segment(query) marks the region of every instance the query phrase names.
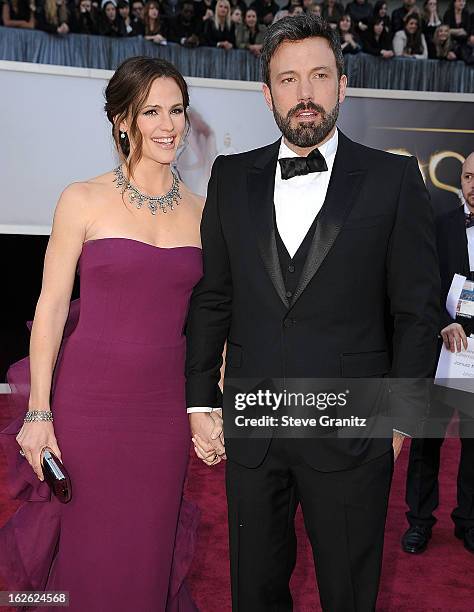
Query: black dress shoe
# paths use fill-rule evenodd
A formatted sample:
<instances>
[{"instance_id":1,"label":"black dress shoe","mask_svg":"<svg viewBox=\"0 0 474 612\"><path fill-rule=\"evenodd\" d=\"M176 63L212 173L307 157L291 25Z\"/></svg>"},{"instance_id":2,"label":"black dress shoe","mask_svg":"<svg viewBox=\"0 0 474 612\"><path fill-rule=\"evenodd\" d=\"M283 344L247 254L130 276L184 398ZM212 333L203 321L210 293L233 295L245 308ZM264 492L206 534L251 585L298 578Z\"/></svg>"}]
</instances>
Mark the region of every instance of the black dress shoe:
<instances>
[{"instance_id":1,"label":"black dress shoe","mask_svg":"<svg viewBox=\"0 0 474 612\"><path fill-rule=\"evenodd\" d=\"M474 553L474 526L472 526L467 528L463 528L456 525L455 530L455 536L460 539L464 541L464 546L469 552Z\"/></svg>"},{"instance_id":2,"label":"black dress shoe","mask_svg":"<svg viewBox=\"0 0 474 612\"><path fill-rule=\"evenodd\" d=\"M402 548L405 553L418 554L423 552L427 549L428 542L431 537L431 527L416 525L410 527L403 536L402 541Z\"/></svg>"}]
</instances>

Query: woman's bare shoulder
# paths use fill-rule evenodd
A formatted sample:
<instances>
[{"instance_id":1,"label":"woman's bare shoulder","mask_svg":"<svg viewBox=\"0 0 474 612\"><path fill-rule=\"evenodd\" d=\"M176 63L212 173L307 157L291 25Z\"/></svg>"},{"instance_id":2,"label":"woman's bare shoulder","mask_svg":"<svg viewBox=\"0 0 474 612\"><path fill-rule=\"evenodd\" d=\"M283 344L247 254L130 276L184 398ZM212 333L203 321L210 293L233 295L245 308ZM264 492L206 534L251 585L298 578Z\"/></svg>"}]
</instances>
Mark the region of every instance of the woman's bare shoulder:
<instances>
[{"instance_id":1,"label":"woman's bare shoulder","mask_svg":"<svg viewBox=\"0 0 474 612\"><path fill-rule=\"evenodd\" d=\"M95 177L81 181L74 182L68 185L61 194L61 199L73 200L77 202L79 200L84 200L83 204L90 203L95 203L96 199L100 200L104 193L111 190L111 187L115 186L113 182L115 177L113 171L110 171Z\"/></svg>"}]
</instances>

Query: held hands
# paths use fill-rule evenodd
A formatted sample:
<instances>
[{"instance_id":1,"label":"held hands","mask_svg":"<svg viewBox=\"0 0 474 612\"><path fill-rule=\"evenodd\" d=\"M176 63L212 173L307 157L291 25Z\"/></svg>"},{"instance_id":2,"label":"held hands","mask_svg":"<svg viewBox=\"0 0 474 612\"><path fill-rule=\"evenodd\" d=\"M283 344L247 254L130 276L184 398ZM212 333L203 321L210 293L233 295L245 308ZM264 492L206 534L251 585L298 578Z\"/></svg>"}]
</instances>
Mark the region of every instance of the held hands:
<instances>
[{"instance_id":1,"label":"held hands","mask_svg":"<svg viewBox=\"0 0 474 612\"><path fill-rule=\"evenodd\" d=\"M20 431L16 437L17 442L25 453L25 458L33 469L40 481L44 480L43 470L41 464L41 452L46 447L52 450L55 455L61 460L61 454L56 439L52 422L44 421L33 421L24 423Z\"/></svg>"},{"instance_id":2,"label":"held hands","mask_svg":"<svg viewBox=\"0 0 474 612\"><path fill-rule=\"evenodd\" d=\"M220 410L209 413L205 412L201 413L191 413L189 416L191 429L193 437L192 438L196 454L205 464L210 466L218 464L222 459L226 459L223 430L223 422Z\"/></svg>"},{"instance_id":3,"label":"held hands","mask_svg":"<svg viewBox=\"0 0 474 612\"><path fill-rule=\"evenodd\" d=\"M463 328L460 324L456 323L452 323L441 330L441 334L445 347L452 352L461 352L463 346L465 351L468 347L467 338Z\"/></svg>"}]
</instances>

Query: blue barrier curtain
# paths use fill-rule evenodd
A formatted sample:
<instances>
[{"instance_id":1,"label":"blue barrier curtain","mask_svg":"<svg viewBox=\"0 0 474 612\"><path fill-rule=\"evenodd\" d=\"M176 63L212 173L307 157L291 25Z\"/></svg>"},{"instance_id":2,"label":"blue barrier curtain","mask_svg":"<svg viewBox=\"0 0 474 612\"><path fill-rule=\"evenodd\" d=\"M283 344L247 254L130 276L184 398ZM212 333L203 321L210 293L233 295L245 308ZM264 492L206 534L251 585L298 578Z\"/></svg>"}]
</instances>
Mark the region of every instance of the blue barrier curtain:
<instances>
[{"instance_id":1,"label":"blue barrier curtain","mask_svg":"<svg viewBox=\"0 0 474 612\"><path fill-rule=\"evenodd\" d=\"M114 70L127 57L142 55L157 57L169 60L186 76L255 81L260 81L259 60L247 51L241 50L226 51L222 49L204 47L189 49L171 43L165 46L157 45L140 37L120 39L78 34L72 34L62 37L39 31L0 27L0 59L6 60ZM474 69L459 61L418 60L407 58L394 58L387 60L360 53L346 56L346 72L351 87L470 93L474 93Z\"/></svg>"}]
</instances>

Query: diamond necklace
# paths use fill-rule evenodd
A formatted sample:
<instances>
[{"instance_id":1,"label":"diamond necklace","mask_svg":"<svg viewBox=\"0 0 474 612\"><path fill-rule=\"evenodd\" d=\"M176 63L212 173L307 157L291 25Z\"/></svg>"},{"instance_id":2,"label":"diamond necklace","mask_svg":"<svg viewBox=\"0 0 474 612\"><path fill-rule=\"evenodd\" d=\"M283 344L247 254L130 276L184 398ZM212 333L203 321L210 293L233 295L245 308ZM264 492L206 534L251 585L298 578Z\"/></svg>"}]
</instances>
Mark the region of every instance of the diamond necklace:
<instances>
[{"instance_id":1,"label":"diamond necklace","mask_svg":"<svg viewBox=\"0 0 474 612\"><path fill-rule=\"evenodd\" d=\"M179 200L182 198L179 190L179 181L176 175L172 172L173 179L171 188L167 193L161 196L151 196L143 193L126 179L123 172L120 164L114 171L115 177L112 181L116 183L117 188L121 189L122 195L125 191L129 191L128 196L130 204L136 204L136 208L140 209L145 202L153 215L155 215L158 209L165 213L169 210L173 210L175 204L179 206Z\"/></svg>"}]
</instances>

